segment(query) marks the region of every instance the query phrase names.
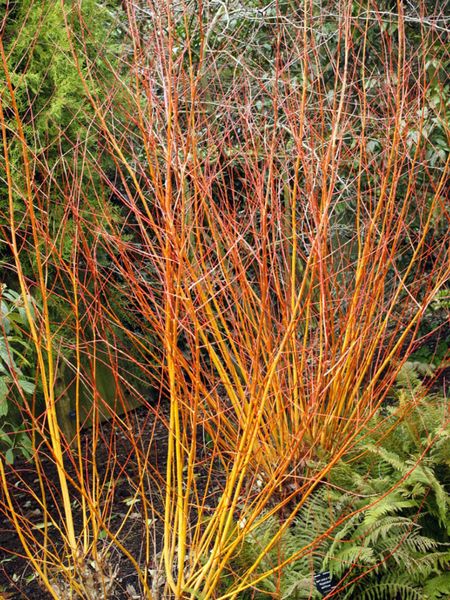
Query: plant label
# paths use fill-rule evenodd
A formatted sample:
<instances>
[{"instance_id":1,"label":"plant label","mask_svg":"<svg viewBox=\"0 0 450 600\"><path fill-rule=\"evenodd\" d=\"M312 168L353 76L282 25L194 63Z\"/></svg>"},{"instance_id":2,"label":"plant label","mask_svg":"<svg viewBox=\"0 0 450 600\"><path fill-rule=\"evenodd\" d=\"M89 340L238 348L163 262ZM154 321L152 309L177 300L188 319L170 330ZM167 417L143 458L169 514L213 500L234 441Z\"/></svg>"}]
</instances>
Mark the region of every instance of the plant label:
<instances>
[{"instance_id":1,"label":"plant label","mask_svg":"<svg viewBox=\"0 0 450 600\"><path fill-rule=\"evenodd\" d=\"M330 572L326 571L314 575L314 582L317 589L323 596L327 595L330 592L335 588Z\"/></svg>"}]
</instances>

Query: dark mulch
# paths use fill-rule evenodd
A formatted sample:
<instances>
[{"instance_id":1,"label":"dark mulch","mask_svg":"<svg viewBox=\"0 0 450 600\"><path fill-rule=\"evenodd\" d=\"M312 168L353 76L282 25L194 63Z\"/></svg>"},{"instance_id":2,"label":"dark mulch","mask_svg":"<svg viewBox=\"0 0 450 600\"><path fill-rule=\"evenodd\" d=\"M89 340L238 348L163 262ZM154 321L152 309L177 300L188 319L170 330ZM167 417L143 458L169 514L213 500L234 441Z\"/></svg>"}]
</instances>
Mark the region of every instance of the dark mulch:
<instances>
[{"instance_id":1,"label":"dark mulch","mask_svg":"<svg viewBox=\"0 0 450 600\"><path fill-rule=\"evenodd\" d=\"M112 532L120 526L129 507L138 477L138 469L130 438L138 443L143 451L149 449L149 471L163 483L165 476L167 449L167 426L169 409L167 405L159 408L158 417L148 408L139 408L129 414L129 431L108 421L101 425L101 436L96 453L99 479L111 477L116 482L113 505L113 512L107 521ZM28 560L23 555L23 549L12 525L0 511L0 599L19 600L47 600L52 597L43 589ZM42 522L42 513L37 502L33 500L30 490L35 490L39 496L37 473L33 463L18 459L12 467L5 467L7 479L13 500L23 514L39 528ZM143 600L144 596L135 570L126 557L114 548L107 560L117 570L114 589L108 596L108 600ZM143 544L143 513L137 501L119 536L120 541L136 560L144 567ZM163 526L163 504L160 491L157 484L148 486L153 491L151 500L155 513L153 559L161 549ZM48 509L58 521L57 498L58 482L56 469L53 461L43 459L42 464L47 480L54 482L55 498L48 494ZM431 391L440 391L448 389L450 378L450 371L448 367L439 371L430 385ZM82 526L77 490L71 489L74 508L75 526L79 532ZM86 430L83 435L84 456L88 456L93 443L91 430ZM199 439L199 465L207 450ZM218 493L223 481L218 480L212 485ZM108 459L114 455L114 465L108 467ZM0 491L0 508L6 500ZM146 567L151 570L156 566L151 562ZM70 473L74 471L69 464L66 469ZM209 478L205 470L204 479ZM202 479L201 469L198 478ZM210 504L215 504L212 498Z\"/></svg>"},{"instance_id":2,"label":"dark mulch","mask_svg":"<svg viewBox=\"0 0 450 600\"><path fill-rule=\"evenodd\" d=\"M113 511L109 519L110 530L118 528L130 506L137 479L138 468L130 440L131 435L144 451L150 446L149 463L155 476L164 476L167 451L167 427L168 407L164 407L159 410L163 418L156 418L148 408L139 408L128 415L132 430L127 434L123 428L107 421L101 425L101 435L96 454L99 479L110 477L113 472L116 485L114 492ZM29 562L23 555L22 545L10 522L0 515L0 598L39 600L46 600L52 596L42 588ZM6 475L14 502L36 526L37 536L42 525L42 510L30 494L30 489L39 493L37 473L33 463L17 459L12 467L7 467ZM128 560L114 548L107 561L118 570L114 578L115 586L108 598L120 600L143 598L139 581L135 570ZM119 537L121 542L137 561L144 565L143 548L143 514L137 501ZM42 466L47 480L54 482L54 497L47 493L48 509L58 521L57 472L53 461L43 459ZM71 492L74 509L75 527L79 532L83 526L77 491L73 488ZM154 531L154 557L161 548L163 520L155 518ZM155 492L152 496L152 503L156 514L162 515L163 506L160 492L155 484ZM92 447L92 432L88 430L83 435L83 442L87 455ZM110 447L113 449L114 465L108 464L108 459L111 455ZM75 470L68 464L69 474ZM4 497L0 496L0 503L4 502Z\"/></svg>"}]
</instances>

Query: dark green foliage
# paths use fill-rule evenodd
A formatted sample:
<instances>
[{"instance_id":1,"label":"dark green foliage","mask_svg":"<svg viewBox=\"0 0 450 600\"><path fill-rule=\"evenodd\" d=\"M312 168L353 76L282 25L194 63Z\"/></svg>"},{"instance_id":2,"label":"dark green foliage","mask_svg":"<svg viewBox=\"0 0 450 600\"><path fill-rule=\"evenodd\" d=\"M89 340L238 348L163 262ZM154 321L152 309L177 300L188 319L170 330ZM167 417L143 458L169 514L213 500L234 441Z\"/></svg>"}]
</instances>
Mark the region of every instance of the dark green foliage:
<instances>
[{"instance_id":1,"label":"dark green foliage","mask_svg":"<svg viewBox=\"0 0 450 600\"><path fill-rule=\"evenodd\" d=\"M73 182L75 173L85 196L90 198L90 210L96 210L97 189L101 186L97 177L88 166L87 156L92 161L108 163L101 151L100 141L94 121L95 115L88 98L88 92L94 95L104 95L106 89L111 92L112 68L116 65L119 51L120 34L115 26L115 13L107 3L90 0L62 2L50 0L22 0L1 5L2 38L7 60L7 68L25 137L32 180L28 181L40 204L50 215L48 235L56 235L65 208L63 200ZM1 87L3 111L7 120L8 134L8 159L11 169L17 223L27 215L24 211L25 175L22 145L18 137L18 125L9 91L4 82ZM3 242L9 240L7 196L4 190L0 195L0 226L5 227L0 248L0 256L7 265L11 261L8 249ZM3 174L6 157L1 154L0 169ZM62 253L70 251L70 234ZM26 272L32 276L33 265L24 265ZM95 84L88 73L95 70ZM20 224L25 232L27 220ZM70 221L67 225L69 235L71 226ZM78 69L83 73L84 84ZM73 50L79 58L75 60Z\"/></svg>"},{"instance_id":2,"label":"dark green foliage","mask_svg":"<svg viewBox=\"0 0 450 600\"><path fill-rule=\"evenodd\" d=\"M424 318L419 327L419 335L426 336L426 342L421 344L420 348L412 354L411 360L426 366L439 367L445 367L449 365L450 349L450 330L448 326L448 318L450 307L450 288L447 284L437 295L424 314Z\"/></svg>"},{"instance_id":3,"label":"dark green foliage","mask_svg":"<svg viewBox=\"0 0 450 600\"><path fill-rule=\"evenodd\" d=\"M29 338L28 329L28 322L23 305L21 296L12 290L7 289L5 285L0 285L0 450L4 450L6 460L11 463L18 452L29 457L31 442L26 430L25 420L22 411L24 401L33 396L35 392L35 359L32 342Z\"/></svg>"},{"instance_id":4,"label":"dark green foliage","mask_svg":"<svg viewBox=\"0 0 450 600\"><path fill-rule=\"evenodd\" d=\"M77 70L71 50L66 23L73 36L72 41L80 55L80 67L87 75L87 69L96 66L98 75L99 64L104 66L103 70L106 76L106 66L118 52L118 36L114 35L113 14L106 4L93 0L84 0L80 3L74 1L62 3L51 0L24 0L11 4L6 14L3 38L17 104L31 143L33 139L36 152L52 152L55 159L60 156L61 151L67 151L78 140L91 136L91 141L95 142L95 131L88 132L87 128L92 124L93 114L86 97L86 91ZM91 93L99 91L92 83Z\"/></svg>"}]
</instances>

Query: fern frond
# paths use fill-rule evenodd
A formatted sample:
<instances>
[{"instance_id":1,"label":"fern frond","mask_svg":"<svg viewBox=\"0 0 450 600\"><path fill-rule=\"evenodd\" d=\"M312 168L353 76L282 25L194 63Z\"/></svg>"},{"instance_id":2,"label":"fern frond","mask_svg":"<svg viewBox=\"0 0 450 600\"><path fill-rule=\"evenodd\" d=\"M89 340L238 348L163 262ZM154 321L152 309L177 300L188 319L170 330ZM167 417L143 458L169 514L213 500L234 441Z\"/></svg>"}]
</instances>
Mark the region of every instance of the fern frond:
<instances>
[{"instance_id":1,"label":"fern frond","mask_svg":"<svg viewBox=\"0 0 450 600\"><path fill-rule=\"evenodd\" d=\"M347 595L344 597L348 600L352 598L357 598L360 600L392 600L398 598L402 600L424 600L427 598L420 589L406 583L392 582L381 582L365 588L358 586L358 591L357 595ZM355 594L354 590L351 594Z\"/></svg>"},{"instance_id":2,"label":"fern frond","mask_svg":"<svg viewBox=\"0 0 450 600\"><path fill-rule=\"evenodd\" d=\"M449 598L450 594L450 572L447 572L432 578L428 580L425 585L424 588L425 593L428 600L445 600Z\"/></svg>"},{"instance_id":3,"label":"fern frond","mask_svg":"<svg viewBox=\"0 0 450 600\"><path fill-rule=\"evenodd\" d=\"M373 548L362 545L357 545L353 543L350 543L346 546L341 546L340 550L332 556L327 556L324 562L331 575L342 576L344 572L351 568L357 567L363 569L376 564L377 560Z\"/></svg>"},{"instance_id":4,"label":"fern frond","mask_svg":"<svg viewBox=\"0 0 450 600\"><path fill-rule=\"evenodd\" d=\"M415 572L413 575L416 581L423 582L429 579L433 574L438 575L446 571L450 562L450 552L444 552L440 551L432 552L429 551L420 556L417 557L415 563ZM449 593L450 595L450 588Z\"/></svg>"},{"instance_id":5,"label":"fern frond","mask_svg":"<svg viewBox=\"0 0 450 600\"><path fill-rule=\"evenodd\" d=\"M410 520L410 518L398 516L392 516L388 515L373 521L365 518L362 525L356 533L365 538L367 544L376 545L383 540L388 540L392 546L395 539L400 539L407 534L411 534L414 529L420 529L420 526Z\"/></svg>"},{"instance_id":6,"label":"fern frond","mask_svg":"<svg viewBox=\"0 0 450 600\"><path fill-rule=\"evenodd\" d=\"M450 467L450 429L443 429L439 431L430 452L430 457L435 464L442 464Z\"/></svg>"},{"instance_id":7,"label":"fern frond","mask_svg":"<svg viewBox=\"0 0 450 600\"><path fill-rule=\"evenodd\" d=\"M367 447L367 451L375 455L392 467L392 469L396 471L402 475L405 475L409 472L402 457L398 455L398 453L389 450L384 447L369 444Z\"/></svg>"},{"instance_id":8,"label":"fern frond","mask_svg":"<svg viewBox=\"0 0 450 600\"><path fill-rule=\"evenodd\" d=\"M409 390L417 392L417 389L421 387L422 384L421 377L425 376L425 377L433 375L435 368L433 365L417 361L406 361L398 373L396 381L397 387L401 389L401 391Z\"/></svg>"},{"instance_id":9,"label":"fern frond","mask_svg":"<svg viewBox=\"0 0 450 600\"><path fill-rule=\"evenodd\" d=\"M411 499L407 500L403 498L399 491L395 491L381 499L379 502L366 511L364 518L365 525L368 526L378 523L381 517L397 513L405 509L417 507L417 502Z\"/></svg>"},{"instance_id":10,"label":"fern frond","mask_svg":"<svg viewBox=\"0 0 450 600\"><path fill-rule=\"evenodd\" d=\"M281 596L281 600L291 600L294 598L297 600L315 600L323 597L317 590L316 590L312 576L296 579L292 579L289 585L284 588Z\"/></svg>"}]
</instances>

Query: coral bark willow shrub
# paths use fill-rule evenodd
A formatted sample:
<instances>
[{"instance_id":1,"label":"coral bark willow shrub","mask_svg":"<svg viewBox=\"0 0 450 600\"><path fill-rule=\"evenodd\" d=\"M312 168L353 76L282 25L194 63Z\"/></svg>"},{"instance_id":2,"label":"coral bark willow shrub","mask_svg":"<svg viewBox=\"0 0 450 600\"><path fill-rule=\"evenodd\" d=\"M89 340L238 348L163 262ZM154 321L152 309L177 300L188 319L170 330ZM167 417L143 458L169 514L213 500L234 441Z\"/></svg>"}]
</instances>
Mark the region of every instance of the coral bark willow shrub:
<instances>
[{"instance_id":1,"label":"coral bark willow shrub","mask_svg":"<svg viewBox=\"0 0 450 600\"><path fill-rule=\"evenodd\" d=\"M177 598L237 598L266 577L276 577L285 565L312 552L319 538L270 565L264 559L278 543L307 500L379 408L409 352L425 310L449 276L448 231L435 235L436 215L447 210L444 200L448 163L430 169L428 137L424 134L425 107L441 122L445 113L446 92L425 67L441 35L438 20L417 18L423 36L417 48L406 43L407 14L389 14L374 1L366 8L347 2L297 5L264 3L260 6L184 3L125 2L131 50L124 63L129 74L125 84L120 71L114 71L115 89L103 98L91 91L96 69L84 70L85 57L67 20L70 51L94 115L101 148L115 163L114 177L86 152L85 161L103 187L86 184L73 168L62 202L67 215L78 224L73 252L68 260L55 244L47 243L45 265L52 261L67 283L62 292L75 315L77 368L83 332L94 331L114 355L123 353L122 339L143 379L151 376L156 361L170 409L164 479L151 468L149 449L140 449L139 434L131 437L137 468L134 497L148 516L155 487L163 491L164 505L161 562L166 572L162 584L155 574L157 560L152 542L153 519L144 518L142 564L127 553L127 558L138 571L146 598L159 593ZM90 457L78 442L78 469L74 484L82 493L87 523L94 531L81 537L85 552L97 550L100 527L124 554L118 530L104 521L113 499L107 492L116 482L112 468L110 487L101 485ZM244 541L272 516L281 516L280 527L270 535L247 568L231 577L229 567ZM100 201L110 194L121 205L122 218L104 201L101 213L87 210L94 194ZM110 297L126 298L127 322ZM430 106L429 93L431 84L443 100ZM94 379L94 412L101 403ZM115 378L127 383L116 362ZM342 522L334 522L321 535L326 536ZM32 212L33 195L23 198ZM127 436L126 421L115 421ZM80 36L87 35L87 25L80 23ZM94 421L93 437L98 440L98 421ZM414 145L408 140L414 123ZM220 581L227 574L226 592Z\"/></svg>"},{"instance_id":2,"label":"coral bark willow shrub","mask_svg":"<svg viewBox=\"0 0 450 600\"><path fill-rule=\"evenodd\" d=\"M138 315L143 331L157 333L165 352L165 387L171 402L165 522L164 558L169 587L176 597L215 597L221 573L243 537L255 528L269 504L273 512L288 511L284 526L261 552L261 559L325 473L315 471L309 460L324 453L331 458L325 472L349 446L382 402L410 348L425 309L449 276L448 233L434 235L434 216L447 211L444 199L448 165L427 168L428 143L423 131L425 108L430 109L428 92L432 83L426 66L441 31L423 23L423 44L413 49L406 41L407 16L386 14L373 2L368 12L343 1L335 13L327 5L323 16L310 4L292 9L223 8L213 16L206 6L127 4L134 49L134 81L122 110L129 110L129 128L120 134L110 127L104 132L122 177L119 190L130 213L128 242L115 224L102 238L103 249L112 256L119 244L123 255L114 263ZM196 460L199 432L207 431L213 450L207 470ZM252 582L253 567L235 580L226 597L235 597ZM268 27L272 35L268 56L255 54L259 34L266 35ZM225 484L210 516L216 465ZM222 40L218 29L234 17L234 35ZM443 102L433 108L438 122L444 117L446 92L439 84ZM106 126L110 115L93 99L99 120ZM239 39L239 30L247 33L246 43ZM414 122L414 146L409 142ZM322 42L327 31L331 43Z\"/></svg>"}]
</instances>

